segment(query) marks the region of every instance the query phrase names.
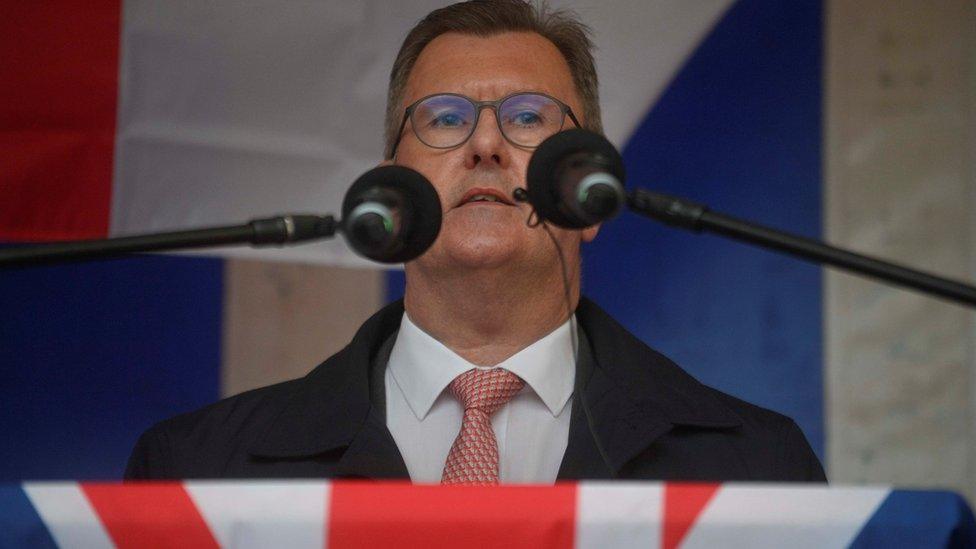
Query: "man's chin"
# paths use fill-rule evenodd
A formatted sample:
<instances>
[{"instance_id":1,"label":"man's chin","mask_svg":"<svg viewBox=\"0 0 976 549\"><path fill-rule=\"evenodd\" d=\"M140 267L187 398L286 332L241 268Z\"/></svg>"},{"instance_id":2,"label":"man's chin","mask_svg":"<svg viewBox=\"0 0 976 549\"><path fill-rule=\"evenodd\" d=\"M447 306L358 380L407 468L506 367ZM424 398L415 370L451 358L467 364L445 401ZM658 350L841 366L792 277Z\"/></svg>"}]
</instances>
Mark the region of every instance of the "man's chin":
<instances>
[{"instance_id":1,"label":"man's chin","mask_svg":"<svg viewBox=\"0 0 976 549\"><path fill-rule=\"evenodd\" d=\"M510 268L517 265L520 260L519 254L522 247L516 242L509 239L485 238L472 238L464 241L448 242L441 242L437 249L433 249L420 260L432 268L454 272L458 272L500 268Z\"/></svg>"},{"instance_id":2,"label":"man's chin","mask_svg":"<svg viewBox=\"0 0 976 549\"><path fill-rule=\"evenodd\" d=\"M470 245L460 246L450 251L451 262L459 269L479 269L498 268L512 265L517 259L518 246L508 245L495 245Z\"/></svg>"}]
</instances>

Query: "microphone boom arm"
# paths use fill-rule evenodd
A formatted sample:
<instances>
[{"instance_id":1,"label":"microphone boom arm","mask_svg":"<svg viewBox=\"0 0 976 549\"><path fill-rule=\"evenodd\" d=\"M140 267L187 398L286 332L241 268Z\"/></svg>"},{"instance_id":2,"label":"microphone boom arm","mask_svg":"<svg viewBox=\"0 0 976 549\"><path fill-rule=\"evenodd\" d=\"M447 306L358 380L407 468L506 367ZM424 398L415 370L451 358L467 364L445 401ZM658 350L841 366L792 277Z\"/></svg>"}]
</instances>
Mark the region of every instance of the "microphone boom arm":
<instances>
[{"instance_id":1,"label":"microphone boom arm","mask_svg":"<svg viewBox=\"0 0 976 549\"><path fill-rule=\"evenodd\" d=\"M210 247L235 244L268 245L279 245L334 236L338 224L332 215L323 216L307 214L298 214L256 219L242 225L225 226L201 229L139 235L103 239L62 242L4 249L0 250L0 267L28 266L111 257L132 253Z\"/></svg>"},{"instance_id":2,"label":"microphone boom arm","mask_svg":"<svg viewBox=\"0 0 976 549\"><path fill-rule=\"evenodd\" d=\"M708 231L756 245L786 253L805 260L826 264L947 299L954 302L976 308L976 287L828 245L818 241L747 222L730 216L710 211L706 206L687 200L659 193L637 189L629 193L627 201L629 209L639 214L670 225L698 232Z\"/></svg>"}]
</instances>

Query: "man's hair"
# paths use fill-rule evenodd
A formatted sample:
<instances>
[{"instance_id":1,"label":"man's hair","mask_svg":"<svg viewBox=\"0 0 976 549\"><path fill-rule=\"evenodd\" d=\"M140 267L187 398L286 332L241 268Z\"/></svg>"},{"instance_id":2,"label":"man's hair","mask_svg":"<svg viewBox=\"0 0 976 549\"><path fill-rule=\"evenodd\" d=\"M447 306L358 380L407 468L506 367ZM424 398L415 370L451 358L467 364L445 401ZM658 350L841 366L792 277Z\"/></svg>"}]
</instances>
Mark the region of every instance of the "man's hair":
<instances>
[{"instance_id":1,"label":"man's hair","mask_svg":"<svg viewBox=\"0 0 976 549\"><path fill-rule=\"evenodd\" d=\"M431 12L410 31L403 43L392 68L387 100L384 157L390 160L402 119L401 108L407 81L414 65L424 48L438 36L451 32L486 37L508 32L532 32L544 37L556 46L567 62L583 109L583 124L589 130L602 133L602 128L598 92L598 80L592 53L593 45L589 37L590 31L572 12L565 10L552 10L543 2L540 7L521 0L472 0L451 5Z\"/></svg>"}]
</instances>

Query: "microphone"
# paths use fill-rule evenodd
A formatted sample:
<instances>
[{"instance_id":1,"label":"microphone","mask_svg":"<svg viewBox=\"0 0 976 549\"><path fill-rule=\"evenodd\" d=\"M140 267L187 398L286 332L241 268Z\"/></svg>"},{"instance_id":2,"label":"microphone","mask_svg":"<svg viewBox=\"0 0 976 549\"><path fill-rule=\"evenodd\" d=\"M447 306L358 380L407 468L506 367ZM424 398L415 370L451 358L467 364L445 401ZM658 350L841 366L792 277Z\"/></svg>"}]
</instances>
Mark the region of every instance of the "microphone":
<instances>
[{"instance_id":1,"label":"microphone","mask_svg":"<svg viewBox=\"0 0 976 549\"><path fill-rule=\"evenodd\" d=\"M615 216L626 202L626 197L622 183L625 177L623 161L615 147L604 136L582 129L572 129L555 134L541 143L531 158L527 170L527 197L539 217L564 228L579 229L594 225Z\"/></svg>"},{"instance_id":2,"label":"microphone","mask_svg":"<svg viewBox=\"0 0 976 549\"><path fill-rule=\"evenodd\" d=\"M437 238L441 224L442 209L436 190L424 176L412 169L401 166L381 166L368 171L358 178L349 189L343 201L341 226L348 242L355 252L367 258L384 263L400 263L412 260L425 252Z\"/></svg>"}]
</instances>

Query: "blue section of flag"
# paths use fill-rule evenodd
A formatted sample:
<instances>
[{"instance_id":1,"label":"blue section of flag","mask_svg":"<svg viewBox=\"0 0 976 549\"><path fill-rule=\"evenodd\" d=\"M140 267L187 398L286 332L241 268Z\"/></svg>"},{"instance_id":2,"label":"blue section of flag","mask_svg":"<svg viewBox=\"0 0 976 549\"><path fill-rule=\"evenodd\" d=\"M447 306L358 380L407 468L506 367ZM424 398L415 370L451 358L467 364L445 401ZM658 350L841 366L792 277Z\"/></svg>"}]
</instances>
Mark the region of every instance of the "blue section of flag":
<instances>
[{"instance_id":1,"label":"blue section of flag","mask_svg":"<svg viewBox=\"0 0 976 549\"><path fill-rule=\"evenodd\" d=\"M882 503L865 525L851 544L851 548L865 548L884 547L888 548L911 547L976 547L976 524L972 511L959 495L949 492L923 491L893 491ZM925 545L918 545L918 539L926 539Z\"/></svg>"},{"instance_id":2,"label":"blue section of flag","mask_svg":"<svg viewBox=\"0 0 976 549\"><path fill-rule=\"evenodd\" d=\"M718 211L817 239L821 234L821 1L742 0L733 5L684 66L644 120L624 150L629 187L643 187L700 201ZM628 213L604 225L598 239L584 250L584 291L642 339L671 357L701 381L751 402L782 412L796 419L820 457L824 455L822 375L822 293L819 267L715 236L690 234Z\"/></svg>"},{"instance_id":3,"label":"blue section of flag","mask_svg":"<svg viewBox=\"0 0 976 549\"><path fill-rule=\"evenodd\" d=\"M15 548L55 548L56 545L48 530L20 486L0 485L0 549Z\"/></svg>"},{"instance_id":4,"label":"blue section of flag","mask_svg":"<svg viewBox=\"0 0 976 549\"><path fill-rule=\"evenodd\" d=\"M130 450L140 432L161 419L210 403L219 397L223 260L157 256L142 257L62 266L0 271L0 398L5 412L0 415L0 430L4 439L0 456L0 482L27 479L116 479L121 476Z\"/></svg>"}]
</instances>

